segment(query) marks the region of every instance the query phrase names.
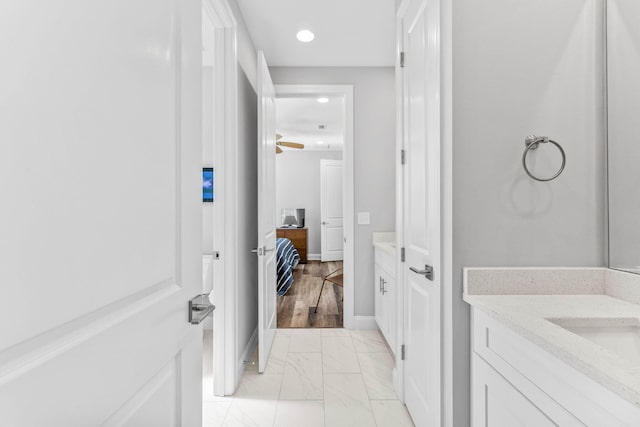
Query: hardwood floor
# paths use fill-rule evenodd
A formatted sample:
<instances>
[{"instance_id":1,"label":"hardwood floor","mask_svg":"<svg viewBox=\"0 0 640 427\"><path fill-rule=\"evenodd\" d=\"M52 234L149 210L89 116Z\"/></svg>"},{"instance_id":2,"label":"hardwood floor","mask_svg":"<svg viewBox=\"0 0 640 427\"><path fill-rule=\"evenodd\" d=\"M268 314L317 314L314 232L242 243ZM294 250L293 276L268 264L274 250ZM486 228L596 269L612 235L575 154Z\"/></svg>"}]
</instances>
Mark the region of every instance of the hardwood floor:
<instances>
[{"instance_id":1,"label":"hardwood floor","mask_svg":"<svg viewBox=\"0 0 640 427\"><path fill-rule=\"evenodd\" d=\"M342 267L343 262L328 262L310 261L306 264L299 264L294 271L294 282L286 295L277 297L278 304L277 323L278 328L341 328L343 324L343 288L326 282L318 308L317 313L314 313L316 302L325 276Z\"/></svg>"}]
</instances>

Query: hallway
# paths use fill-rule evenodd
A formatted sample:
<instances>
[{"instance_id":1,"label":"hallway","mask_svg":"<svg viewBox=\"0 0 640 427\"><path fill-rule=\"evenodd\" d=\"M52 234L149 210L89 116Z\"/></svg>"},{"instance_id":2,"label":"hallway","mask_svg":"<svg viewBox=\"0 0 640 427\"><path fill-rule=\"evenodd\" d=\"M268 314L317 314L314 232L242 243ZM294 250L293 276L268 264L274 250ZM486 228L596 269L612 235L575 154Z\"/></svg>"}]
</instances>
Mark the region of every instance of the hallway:
<instances>
[{"instance_id":1,"label":"hallway","mask_svg":"<svg viewBox=\"0 0 640 427\"><path fill-rule=\"evenodd\" d=\"M209 386L211 367L204 366L206 388L203 392L203 425L207 427L230 426L290 426L321 427L356 426L400 427L413 425L405 408L396 397L392 384L393 359L379 331L370 330L317 329L278 329L266 371L261 376L257 371L257 354L249 362L236 394L229 397L212 397Z\"/></svg>"},{"instance_id":2,"label":"hallway","mask_svg":"<svg viewBox=\"0 0 640 427\"><path fill-rule=\"evenodd\" d=\"M294 270L294 282L290 290L283 296L277 298L278 312L277 311L278 328L341 328L343 324L343 288L327 282L316 311L315 310L324 277L341 269L343 265L342 261L334 262L328 262L310 261L305 264L299 264Z\"/></svg>"}]
</instances>

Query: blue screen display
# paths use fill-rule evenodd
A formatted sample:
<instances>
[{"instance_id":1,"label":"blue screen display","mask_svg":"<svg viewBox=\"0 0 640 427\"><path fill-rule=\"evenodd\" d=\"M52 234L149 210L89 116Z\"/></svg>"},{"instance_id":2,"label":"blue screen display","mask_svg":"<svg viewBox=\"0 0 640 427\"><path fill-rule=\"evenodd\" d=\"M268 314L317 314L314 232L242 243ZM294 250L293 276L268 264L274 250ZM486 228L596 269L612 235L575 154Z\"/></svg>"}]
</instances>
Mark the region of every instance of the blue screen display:
<instances>
[{"instance_id":1,"label":"blue screen display","mask_svg":"<svg viewBox=\"0 0 640 427\"><path fill-rule=\"evenodd\" d=\"M202 175L202 198L203 202L213 202L214 198L214 173L213 168L203 168Z\"/></svg>"}]
</instances>

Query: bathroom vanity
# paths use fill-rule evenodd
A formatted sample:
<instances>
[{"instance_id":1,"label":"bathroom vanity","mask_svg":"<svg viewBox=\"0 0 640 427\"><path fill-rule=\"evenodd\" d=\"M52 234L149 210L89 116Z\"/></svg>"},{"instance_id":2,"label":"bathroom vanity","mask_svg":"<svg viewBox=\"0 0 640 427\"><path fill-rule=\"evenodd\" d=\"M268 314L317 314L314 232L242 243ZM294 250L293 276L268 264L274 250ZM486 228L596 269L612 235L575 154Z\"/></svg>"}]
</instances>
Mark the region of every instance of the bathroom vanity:
<instances>
[{"instance_id":1,"label":"bathroom vanity","mask_svg":"<svg viewBox=\"0 0 640 427\"><path fill-rule=\"evenodd\" d=\"M637 24L640 13L640 3L632 0L609 0L602 5L606 8L605 36L606 92L603 121L606 125L607 181L605 228L608 232L604 264L612 268L469 268L464 271L464 300L471 305L471 418L473 427L548 426L640 426L640 273L640 176L637 119L640 114L640 28ZM553 190L555 183L540 183L535 187L537 191ZM549 212L550 218L558 212Z\"/></svg>"},{"instance_id":2,"label":"bathroom vanity","mask_svg":"<svg viewBox=\"0 0 640 427\"><path fill-rule=\"evenodd\" d=\"M529 426L639 426L640 419L640 276L604 268L473 268L465 270L465 287L464 300L471 305L471 356L472 376L471 380L472 426L479 427L524 425Z\"/></svg>"},{"instance_id":3,"label":"bathroom vanity","mask_svg":"<svg viewBox=\"0 0 640 427\"><path fill-rule=\"evenodd\" d=\"M374 279L375 301L375 318L379 328L386 340L392 352L395 352L397 330L396 326L397 309L396 254L395 233L373 233L373 242L375 254L375 270Z\"/></svg>"}]
</instances>

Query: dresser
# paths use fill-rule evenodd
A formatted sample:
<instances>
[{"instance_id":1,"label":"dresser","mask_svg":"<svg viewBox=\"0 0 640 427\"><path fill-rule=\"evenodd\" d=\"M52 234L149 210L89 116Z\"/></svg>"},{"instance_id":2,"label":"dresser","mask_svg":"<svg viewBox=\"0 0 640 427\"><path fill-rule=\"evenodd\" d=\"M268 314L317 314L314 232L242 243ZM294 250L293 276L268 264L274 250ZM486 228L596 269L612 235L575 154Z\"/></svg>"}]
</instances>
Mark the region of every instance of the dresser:
<instances>
[{"instance_id":1,"label":"dresser","mask_svg":"<svg viewBox=\"0 0 640 427\"><path fill-rule=\"evenodd\" d=\"M282 238L286 238L290 240L298 252L300 256L300 263L307 263L307 248L308 234L308 230L305 226L305 228L277 228L276 233L277 237Z\"/></svg>"}]
</instances>

